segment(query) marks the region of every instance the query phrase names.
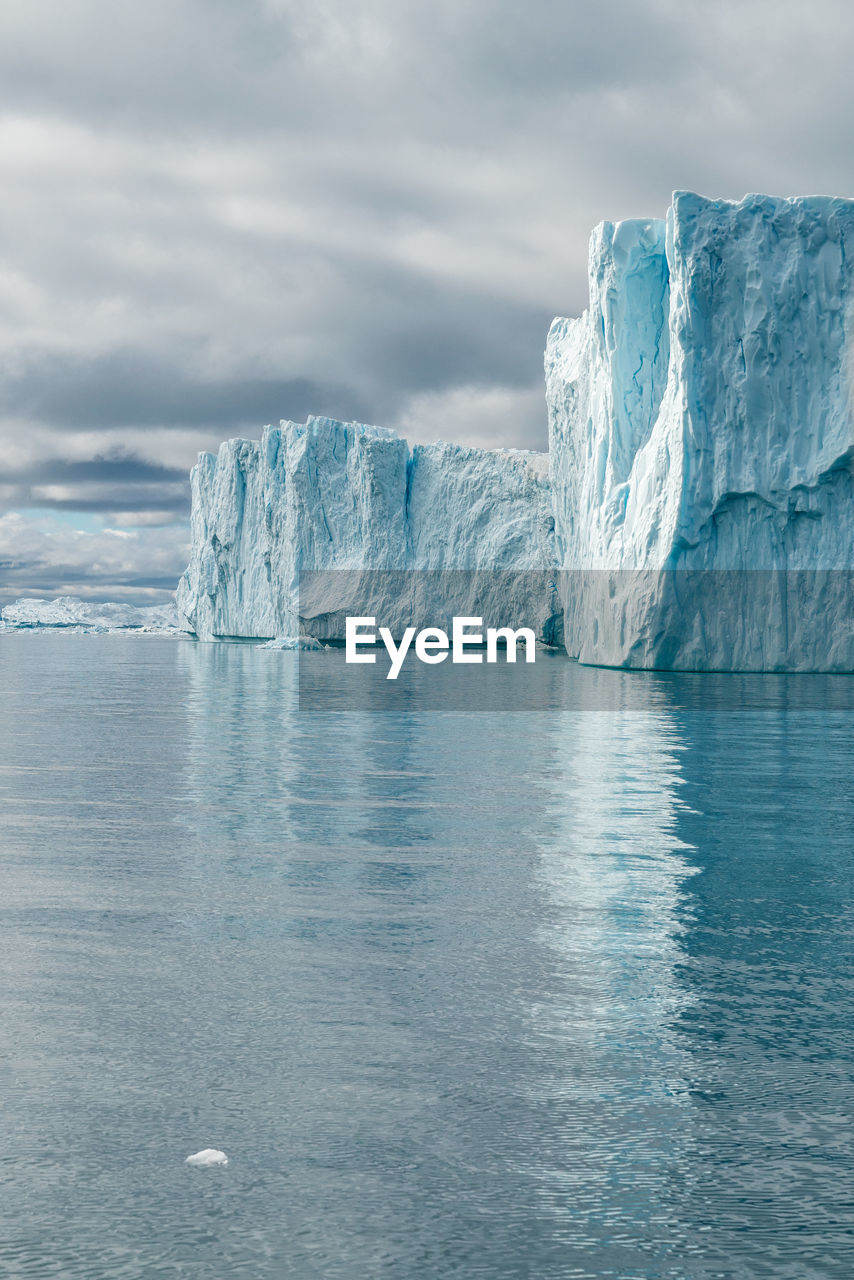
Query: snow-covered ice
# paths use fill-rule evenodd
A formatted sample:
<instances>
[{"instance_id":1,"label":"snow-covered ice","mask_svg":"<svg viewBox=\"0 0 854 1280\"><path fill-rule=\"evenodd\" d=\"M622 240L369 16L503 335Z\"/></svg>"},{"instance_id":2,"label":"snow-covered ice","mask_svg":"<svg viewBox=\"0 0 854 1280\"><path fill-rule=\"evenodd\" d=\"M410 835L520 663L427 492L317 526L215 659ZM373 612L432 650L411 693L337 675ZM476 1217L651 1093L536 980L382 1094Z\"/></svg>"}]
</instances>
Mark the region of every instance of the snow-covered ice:
<instances>
[{"instance_id":1,"label":"snow-covered ice","mask_svg":"<svg viewBox=\"0 0 854 1280\"><path fill-rule=\"evenodd\" d=\"M169 633L187 630L186 623L180 618L174 603L157 606L138 607L121 603L107 602L88 602L72 596L63 596L51 600L38 598L20 599L2 608L0 616L6 627L19 629L50 628L70 628L82 631L105 632L130 630Z\"/></svg>"}]
</instances>

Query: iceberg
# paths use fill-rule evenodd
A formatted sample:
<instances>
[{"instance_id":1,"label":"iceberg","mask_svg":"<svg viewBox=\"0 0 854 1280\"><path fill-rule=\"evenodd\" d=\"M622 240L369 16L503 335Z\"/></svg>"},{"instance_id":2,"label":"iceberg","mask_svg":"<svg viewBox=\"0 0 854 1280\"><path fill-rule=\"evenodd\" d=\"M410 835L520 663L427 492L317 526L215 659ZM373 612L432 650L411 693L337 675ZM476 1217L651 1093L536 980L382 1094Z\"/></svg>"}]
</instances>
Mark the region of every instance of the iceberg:
<instances>
[{"instance_id":1,"label":"iceberg","mask_svg":"<svg viewBox=\"0 0 854 1280\"><path fill-rule=\"evenodd\" d=\"M852 401L854 202L827 197L784 200L752 195L739 202L711 201L690 193L676 193L666 219L604 223L592 233L589 262L589 308L580 319L553 321L545 356L552 487L567 651L583 662L607 666L701 670L854 671L854 515Z\"/></svg>"},{"instance_id":2,"label":"iceberg","mask_svg":"<svg viewBox=\"0 0 854 1280\"><path fill-rule=\"evenodd\" d=\"M72 596L62 596L51 600L38 598L20 599L0 609L0 618L6 629L69 629L92 632L136 631L169 634L187 631L174 603L157 606L140 607L114 602L88 602Z\"/></svg>"},{"instance_id":3,"label":"iceberg","mask_svg":"<svg viewBox=\"0 0 854 1280\"><path fill-rule=\"evenodd\" d=\"M579 662L606 666L697 670L854 671L854 429L852 425L854 202L825 196L783 200L754 195L729 203L678 191L665 218L603 223L591 234L588 307L580 318L554 320L544 353L550 453L408 444L391 430L317 418L265 428L260 441L232 440L200 458L192 473L192 554L177 593L179 613L198 637L343 639L345 614L379 614L393 630L411 621L416 611L437 626L454 614L534 627L539 641L562 644Z\"/></svg>"},{"instance_id":4,"label":"iceberg","mask_svg":"<svg viewBox=\"0 0 854 1280\"><path fill-rule=\"evenodd\" d=\"M306 631L319 640L343 638L345 613L379 612L383 623L395 629L410 620L414 609L439 626L455 613L490 612L508 622L527 621L545 638L558 603L542 587L542 574L554 573L554 525L545 455L529 451L472 449L446 443L410 446L392 430L311 417L305 424L286 422L265 428L260 441L229 440L214 454L202 453L192 472L191 561L177 588L178 609L199 639L292 637Z\"/></svg>"}]
</instances>

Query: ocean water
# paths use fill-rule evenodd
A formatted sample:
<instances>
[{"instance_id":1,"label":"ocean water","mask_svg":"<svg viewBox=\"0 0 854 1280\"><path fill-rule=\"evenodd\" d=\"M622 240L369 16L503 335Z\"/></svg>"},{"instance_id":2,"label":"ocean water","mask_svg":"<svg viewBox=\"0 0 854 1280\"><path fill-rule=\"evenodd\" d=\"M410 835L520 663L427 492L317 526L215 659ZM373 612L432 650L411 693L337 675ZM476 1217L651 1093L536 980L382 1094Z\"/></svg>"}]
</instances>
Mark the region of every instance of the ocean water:
<instances>
[{"instance_id":1,"label":"ocean water","mask_svg":"<svg viewBox=\"0 0 854 1280\"><path fill-rule=\"evenodd\" d=\"M852 888L854 716L841 678L685 677L584 670L557 656L537 661L537 711L299 714L297 662L334 658L146 637L8 634L0 636L0 1256L3 1275L71 1280L490 1277L580 1278L847 1277L854 1275ZM227 1168L191 1169L183 1160L206 1145L227 1151Z\"/></svg>"}]
</instances>

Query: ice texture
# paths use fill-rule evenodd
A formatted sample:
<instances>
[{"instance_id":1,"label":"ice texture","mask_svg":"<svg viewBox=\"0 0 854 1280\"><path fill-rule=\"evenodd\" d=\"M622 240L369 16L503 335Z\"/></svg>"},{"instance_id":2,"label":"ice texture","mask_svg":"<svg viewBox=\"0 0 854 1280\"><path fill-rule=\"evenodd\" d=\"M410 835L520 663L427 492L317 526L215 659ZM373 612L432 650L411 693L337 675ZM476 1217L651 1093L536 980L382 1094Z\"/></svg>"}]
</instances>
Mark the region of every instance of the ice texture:
<instances>
[{"instance_id":1,"label":"ice texture","mask_svg":"<svg viewBox=\"0 0 854 1280\"><path fill-rule=\"evenodd\" d=\"M94 632L106 632L132 630L149 632L170 633L186 630L186 624L180 619L174 603L156 606L138 607L116 602L88 602L72 596L62 596L51 600L39 598L20 599L2 608L0 616L6 627L17 629L60 628Z\"/></svg>"},{"instance_id":2,"label":"ice texture","mask_svg":"<svg viewBox=\"0 0 854 1280\"><path fill-rule=\"evenodd\" d=\"M603 223L590 239L590 307L579 320L556 319L549 333L545 362L550 434L550 465L568 651L582 661L601 665L726 670L854 670L854 627L851 612L854 535L851 375L854 202L828 197L783 200L753 195L735 204L677 192L665 220Z\"/></svg>"},{"instance_id":3,"label":"ice texture","mask_svg":"<svg viewBox=\"0 0 854 1280\"><path fill-rule=\"evenodd\" d=\"M178 607L198 638L295 636L305 629L321 639L343 638L343 614L379 610L382 625L396 626L409 615L399 589L402 570L550 570L554 564L553 521L545 455L519 450L489 451L441 443L411 447L391 430L311 417L304 425L287 422L265 428L260 441L229 440L214 454L201 454L192 474L192 560L177 589ZM553 605L522 571L514 580L515 599L504 602L508 622L522 618L545 631ZM437 626L453 612L471 612L473 575L461 574L453 598L447 597L448 575L437 586ZM324 596L310 606L299 599L300 573L339 570L339 601L328 600L330 576L321 580Z\"/></svg>"}]
</instances>

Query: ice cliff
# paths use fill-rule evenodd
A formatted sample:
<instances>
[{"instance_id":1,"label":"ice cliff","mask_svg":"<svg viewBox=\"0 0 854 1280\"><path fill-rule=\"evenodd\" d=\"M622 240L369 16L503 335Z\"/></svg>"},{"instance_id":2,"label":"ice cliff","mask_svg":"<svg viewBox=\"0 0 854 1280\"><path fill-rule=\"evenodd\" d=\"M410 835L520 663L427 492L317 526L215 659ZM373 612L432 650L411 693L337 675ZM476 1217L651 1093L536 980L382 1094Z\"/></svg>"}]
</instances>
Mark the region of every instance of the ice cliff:
<instances>
[{"instance_id":1,"label":"ice cliff","mask_svg":"<svg viewBox=\"0 0 854 1280\"><path fill-rule=\"evenodd\" d=\"M342 570L350 574L337 611L325 599L299 601L303 629L329 638L342 626L341 610L374 612L377 591L362 571L477 570L482 601L489 570L519 571L492 589L507 600L508 620L535 626L543 639L565 638L567 651L584 662L615 666L703 669L854 671L854 505L851 382L854 202L832 198L778 200L756 195L734 204L677 192L665 219L603 223L590 239L589 308L579 319L554 321L545 353L550 455L433 445L410 447L390 431L318 419L266 429L260 443L234 440L200 459L193 473L192 559L178 590L179 610L199 637L288 635L297 632L297 583L306 570ZM478 597L464 574L447 609L471 614ZM402 577L378 605L406 614Z\"/></svg>"},{"instance_id":2,"label":"ice cliff","mask_svg":"<svg viewBox=\"0 0 854 1280\"><path fill-rule=\"evenodd\" d=\"M435 625L454 612L469 613L483 602L483 589L512 593L504 609L545 633L556 603L530 571L548 571L554 566L553 521L545 455L522 451L489 451L442 444L410 447L391 430L310 417L307 423L265 428L260 442L230 439L215 455L202 453L192 473L192 558L178 588L178 607L199 638L293 636L300 628L325 638L343 636L343 610L362 614L378 607L387 626L408 616L401 594L414 580L407 570L456 571L457 577L443 572L435 593ZM340 571L320 579L320 600L306 601L306 571ZM491 584L483 571L510 570ZM430 578L418 575L421 589Z\"/></svg>"},{"instance_id":3,"label":"ice cliff","mask_svg":"<svg viewBox=\"0 0 854 1280\"><path fill-rule=\"evenodd\" d=\"M851 369L854 202L831 198L780 200L755 195L733 204L677 192L665 220L603 223L590 239L590 307L579 320L555 320L547 339L546 372L551 474L568 652L587 662L613 666L740 670L854 670L854 622L851 608L854 562Z\"/></svg>"}]
</instances>

